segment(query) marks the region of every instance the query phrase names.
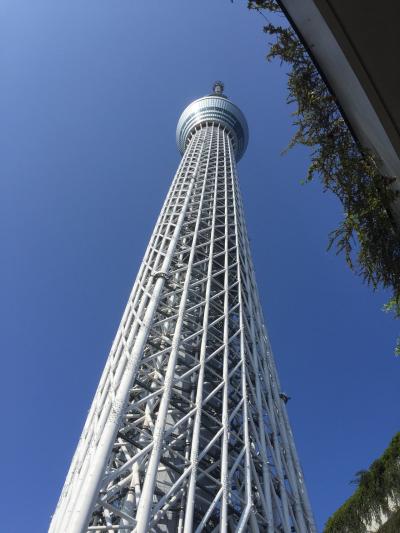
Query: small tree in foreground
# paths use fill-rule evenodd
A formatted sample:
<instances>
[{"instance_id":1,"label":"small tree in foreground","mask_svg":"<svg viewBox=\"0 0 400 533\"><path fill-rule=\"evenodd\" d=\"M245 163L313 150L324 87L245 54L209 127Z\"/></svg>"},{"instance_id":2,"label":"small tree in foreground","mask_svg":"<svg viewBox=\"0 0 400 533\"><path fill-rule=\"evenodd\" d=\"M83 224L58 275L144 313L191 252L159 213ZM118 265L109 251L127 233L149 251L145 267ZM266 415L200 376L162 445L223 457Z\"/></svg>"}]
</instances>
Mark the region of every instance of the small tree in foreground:
<instances>
[{"instance_id":1,"label":"small tree in foreground","mask_svg":"<svg viewBox=\"0 0 400 533\"><path fill-rule=\"evenodd\" d=\"M344 209L344 216L338 227L330 234L328 248L334 247L337 253L343 253L350 268L375 289L379 286L390 289L393 295L384 310L393 311L396 317L400 317L400 233L391 211L391 207L398 194L392 187L394 179L382 175L379 169L379 162L374 154L354 139L341 113L336 100L322 78L305 48L293 30L286 24L276 24L268 20L263 30L273 38L267 56L268 61L277 58L289 65L288 80L288 103L295 103L297 108L294 114L294 124L297 130L288 147L300 144L311 147L311 163L304 181L308 182L317 177L321 180L325 191L330 189L340 200ZM247 3L250 9L263 10L278 14L287 22L276 0L251 0ZM400 345L399 340L395 351L400 356Z\"/></svg>"}]
</instances>

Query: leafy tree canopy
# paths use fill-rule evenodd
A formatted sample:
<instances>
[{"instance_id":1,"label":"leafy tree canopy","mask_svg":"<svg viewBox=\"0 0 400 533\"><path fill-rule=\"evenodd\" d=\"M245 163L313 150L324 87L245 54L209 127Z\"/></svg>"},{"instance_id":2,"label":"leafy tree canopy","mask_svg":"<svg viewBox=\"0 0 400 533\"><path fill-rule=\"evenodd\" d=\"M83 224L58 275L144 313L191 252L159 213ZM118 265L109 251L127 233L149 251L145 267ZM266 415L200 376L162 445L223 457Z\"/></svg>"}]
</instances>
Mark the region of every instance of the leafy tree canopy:
<instances>
[{"instance_id":1,"label":"leafy tree canopy","mask_svg":"<svg viewBox=\"0 0 400 533\"><path fill-rule=\"evenodd\" d=\"M337 253L343 253L350 268L375 289L379 286L392 290L392 298L384 309L395 313L396 318L400 316L400 233L391 211L391 207L398 194L391 186L394 179L382 175L378 158L354 138L342 115L335 97L325 83L305 48L293 30L284 21L282 26L269 21L263 30L272 38L267 56L268 60L279 59L289 65L288 82L288 103L295 103L297 108L294 114L294 125L298 128L288 147L300 144L311 147L311 162L304 182L319 178L325 190L332 191L343 204L344 216L337 229L330 234L328 248L334 247ZM275 0L249 0L249 9L266 10L279 15L287 22ZM395 351L400 355L400 342Z\"/></svg>"}]
</instances>

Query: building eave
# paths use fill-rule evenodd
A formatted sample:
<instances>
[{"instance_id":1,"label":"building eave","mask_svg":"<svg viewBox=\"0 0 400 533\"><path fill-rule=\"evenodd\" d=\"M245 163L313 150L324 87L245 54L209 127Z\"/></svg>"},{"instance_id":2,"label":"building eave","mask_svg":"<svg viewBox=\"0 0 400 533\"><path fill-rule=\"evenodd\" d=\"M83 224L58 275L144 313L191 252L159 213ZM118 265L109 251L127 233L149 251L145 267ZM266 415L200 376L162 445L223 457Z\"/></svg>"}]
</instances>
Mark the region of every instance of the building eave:
<instances>
[{"instance_id":1,"label":"building eave","mask_svg":"<svg viewBox=\"0 0 400 533\"><path fill-rule=\"evenodd\" d=\"M399 99L392 96L398 93L400 83L396 60L396 52L400 47L400 38L396 32L400 13L400 6L393 2L383 1L377 5L369 0L356 0L346 3L342 0L337 1L334 5L328 0L278 0L295 30L299 35L338 101L347 121L358 140L365 146L373 150L382 162L382 169L385 174L398 178L400 174L400 110ZM382 26L382 11L386 22L385 29L390 38L386 39ZM362 32L371 33L371 44L362 36ZM398 41L398 48L388 49L393 40ZM379 47L372 55L370 47ZM372 28L373 20L381 22ZM379 74L383 72L387 73L383 80ZM383 64L378 65L377 59L381 59ZM357 9L359 18L354 17Z\"/></svg>"}]
</instances>

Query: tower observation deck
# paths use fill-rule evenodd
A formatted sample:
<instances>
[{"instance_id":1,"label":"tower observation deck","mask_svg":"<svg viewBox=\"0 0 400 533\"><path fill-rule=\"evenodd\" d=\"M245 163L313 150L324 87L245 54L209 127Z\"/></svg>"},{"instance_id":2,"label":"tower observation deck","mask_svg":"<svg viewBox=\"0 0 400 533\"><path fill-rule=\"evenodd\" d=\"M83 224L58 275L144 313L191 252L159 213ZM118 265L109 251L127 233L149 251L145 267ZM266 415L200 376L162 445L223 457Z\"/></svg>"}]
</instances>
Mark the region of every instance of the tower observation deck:
<instances>
[{"instance_id":1,"label":"tower observation deck","mask_svg":"<svg viewBox=\"0 0 400 533\"><path fill-rule=\"evenodd\" d=\"M286 411L287 396L282 393L268 337L264 325L250 252L237 176L236 163L244 154L248 141L248 128L244 115L224 94L223 83L215 82L212 94L192 102L182 113L177 126L177 142L182 158L157 222L121 321L50 526L50 533L117 532L223 532L312 533L316 531Z\"/></svg>"}]
</instances>

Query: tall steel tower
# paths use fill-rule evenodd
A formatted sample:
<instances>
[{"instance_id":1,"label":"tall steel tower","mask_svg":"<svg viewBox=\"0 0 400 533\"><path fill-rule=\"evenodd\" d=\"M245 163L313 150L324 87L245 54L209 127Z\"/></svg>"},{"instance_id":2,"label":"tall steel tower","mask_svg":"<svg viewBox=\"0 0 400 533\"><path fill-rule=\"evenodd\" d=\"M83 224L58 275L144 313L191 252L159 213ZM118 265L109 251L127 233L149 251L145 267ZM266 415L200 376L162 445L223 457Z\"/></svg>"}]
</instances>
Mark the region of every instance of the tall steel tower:
<instances>
[{"instance_id":1,"label":"tall steel tower","mask_svg":"<svg viewBox=\"0 0 400 533\"><path fill-rule=\"evenodd\" d=\"M300 533L316 531L285 407L286 397L281 391L271 349L265 329L255 280L237 177L236 163L244 154L248 140L248 128L243 114L223 93L223 83L215 82L212 94L194 101L182 112L177 129L177 141L182 157L146 252L102 376L50 527L51 533L114 532L235 532Z\"/></svg>"}]
</instances>

